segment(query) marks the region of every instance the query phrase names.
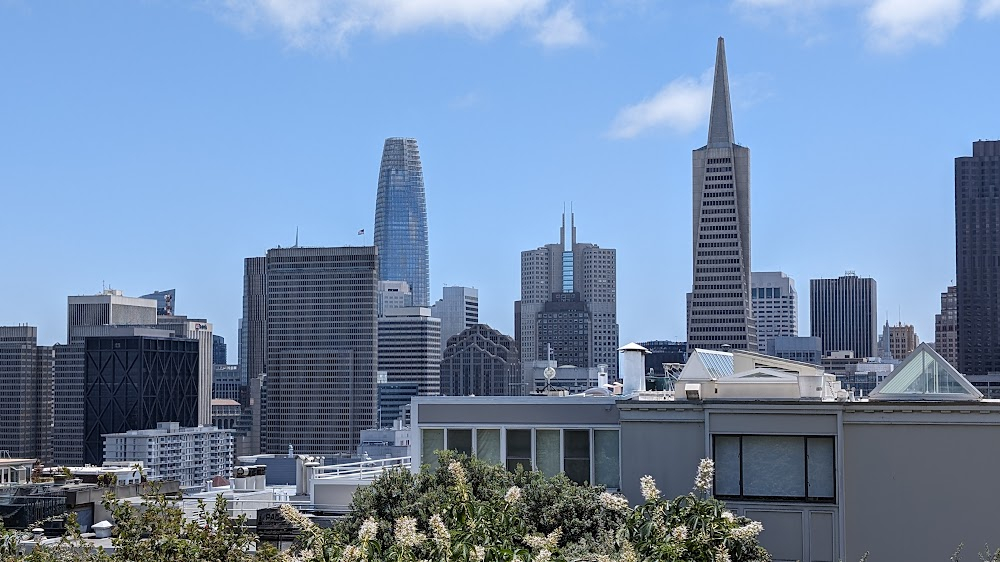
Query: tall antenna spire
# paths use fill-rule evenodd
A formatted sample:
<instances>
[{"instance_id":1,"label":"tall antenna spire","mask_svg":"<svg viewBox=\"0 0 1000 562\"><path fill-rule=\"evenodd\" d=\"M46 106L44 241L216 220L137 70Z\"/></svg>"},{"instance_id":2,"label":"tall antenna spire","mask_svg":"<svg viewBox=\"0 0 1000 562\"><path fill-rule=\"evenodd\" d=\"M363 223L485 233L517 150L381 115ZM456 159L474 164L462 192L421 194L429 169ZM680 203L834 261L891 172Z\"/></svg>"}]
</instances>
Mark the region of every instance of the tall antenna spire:
<instances>
[{"instance_id":1,"label":"tall antenna spire","mask_svg":"<svg viewBox=\"0 0 1000 562\"><path fill-rule=\"evenodd\" d=\"M298 247L299 245L299 228L297 225L296 230L295 243L295 247Z\"/></svg>"},{"instance_id":2,"label":"tall antenna spire","mask_svg":"<svg viewBox=\"0 0 1000 562\"><path fill-rule=\"evenodd\" d=\"M562 215L562 222L560 230L560 246L565 248L565 201L564 203L564 207Z\"/></svg>"},{"instance_id":3,"label":"tall antenna spire","mask_svg":"<svg viewBox=\"0 0 1000 562\"><path fill-rule=\"evenodd\" d=\"M725 50L724 39L719 37L718 42L709 125L708 146L725 146L735 143L734 138L730 96Z\"/></svg>"}]
</instances>

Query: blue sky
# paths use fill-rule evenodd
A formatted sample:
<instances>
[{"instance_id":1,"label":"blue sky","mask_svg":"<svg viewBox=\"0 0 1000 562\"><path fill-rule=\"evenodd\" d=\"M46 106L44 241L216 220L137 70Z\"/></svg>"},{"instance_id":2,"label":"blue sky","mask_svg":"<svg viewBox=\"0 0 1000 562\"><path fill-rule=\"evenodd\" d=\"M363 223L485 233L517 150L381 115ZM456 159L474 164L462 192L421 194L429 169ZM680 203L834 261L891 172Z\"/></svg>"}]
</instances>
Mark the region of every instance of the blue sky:
<instances>
[{"instance_id":1,"label":"blue sky","mask_svg":"<svg viewBox=\"0 0 1000 562\"><path fill-rule=\"evenodd\" d=\"M430 230L432 300L444 284L465 284L480 289L481 320L512 334L512 303L519 295L519 252L558 240L559 214L572 201L580 240L618 249L618 307L622 341L684 338L684 296L691 283L691 153L705 143L710 77L718 35L726 38L737 141L752 148L752 269L786 271L799 285L801 335L808 335L808 280L852 271L877 278L880 316L915 324L922 339L931 340L940 294L954 277L953 157L970 154L973 140L1000 137L995 53L1000 52L1000 0L734 0L701 2L622 0L380 0L58 1L0 0L0 213L5 248L0 286L0 324L37 324L42 344L65 340L66 295L98 293L104 283L134 295L169 287L178 289L177 313L207 317L227 340L235 362L237 321L241 313L242 259L292 242L298 226L302 245L370 244L381 146L385 136L417 137L423 158Z\"/></svg>"}]
</instances>

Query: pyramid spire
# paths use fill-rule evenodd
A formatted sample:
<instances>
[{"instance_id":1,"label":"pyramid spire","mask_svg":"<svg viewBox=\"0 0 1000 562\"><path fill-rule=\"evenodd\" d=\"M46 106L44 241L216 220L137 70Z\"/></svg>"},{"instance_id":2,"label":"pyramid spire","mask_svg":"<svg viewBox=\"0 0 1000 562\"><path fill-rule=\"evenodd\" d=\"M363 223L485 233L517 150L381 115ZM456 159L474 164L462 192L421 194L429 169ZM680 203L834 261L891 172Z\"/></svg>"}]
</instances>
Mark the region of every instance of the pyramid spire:
<instances>
[{"instance_id":1,"label":"pyramid spire","mask_svg":"<svg viewBox=\"0 0 1000 562\"><path fill-rule=\"evenodd\" d=\"M730 96L725 51L724 39L720 36L718 41L709 126L708 147L733 144L734 138Z\"/></svg>"}]
</instances>

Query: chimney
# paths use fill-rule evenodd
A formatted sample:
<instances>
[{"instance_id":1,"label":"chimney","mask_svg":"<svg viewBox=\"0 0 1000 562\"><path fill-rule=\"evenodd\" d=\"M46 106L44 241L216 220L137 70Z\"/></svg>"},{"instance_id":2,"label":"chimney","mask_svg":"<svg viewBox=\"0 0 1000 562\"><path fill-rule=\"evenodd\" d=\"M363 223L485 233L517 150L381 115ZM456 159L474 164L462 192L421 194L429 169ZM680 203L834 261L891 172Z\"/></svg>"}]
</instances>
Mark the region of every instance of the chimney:
<instances>
[{"instance_id":1,"label":"chimney","mask_svg":"<svg viewBox=\"0 0 1000 562\"><path fill-rule=\"evenodd\" d=\"M629 396L645 389L645 378L644 355L650 353L647 349L633 342L619 348L621 355L620 367L623 385L622 396Z\"/></svg>"}]
</instances>

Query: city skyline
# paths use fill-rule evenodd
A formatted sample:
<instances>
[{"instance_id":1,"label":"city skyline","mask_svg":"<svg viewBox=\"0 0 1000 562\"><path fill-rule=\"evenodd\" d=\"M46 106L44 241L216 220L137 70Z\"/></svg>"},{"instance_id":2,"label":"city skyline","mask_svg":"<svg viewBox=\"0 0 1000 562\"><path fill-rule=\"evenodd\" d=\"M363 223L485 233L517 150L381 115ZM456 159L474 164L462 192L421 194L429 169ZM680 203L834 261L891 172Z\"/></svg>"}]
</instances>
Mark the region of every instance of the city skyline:
<instances>
[{"instance_id":1,"label":"city skyline","mask_svg":"<svg viewBox=\"0 0 1000 562\"><path fill-rule=\"evenodd\" d=\"M0 289L0 323L38 325L40 346L63 341L66 295L98 294L104 281L133 297L165 285L181 292L181 314L207 318L227 341L236 343L243 258L277 245L292 246L297 226L304 246L370 245L380 143L389 135L420 138L431 217L431 301L445 283L479 288L482 321L513 334L508 304L517 296L518 252L545 239L563 201L573 201L581 225L603 221L604 229L588 238L618 249L620 342L684 338L684 295L691 280L670 274L672 263L690 263L688 218L665 220L665 209L690 209L690 149L704 138L713 43L720 34L727 38L734 106L740 113L739 140L754 147L754 269L784 271L800 283L854 270L879 282L879 321L913 323L922 340L931 340L940 295L954 279L953 158L967 153L970 142L1000 134L1000 117L989 113L971 120L962 109L969 91L994 91L1000 78L976 70L975 55L996 44L997 15L974 1L923 35L868 7L801 10L754 9L749 1L692 6L569 8L541 1L538 14L487 14L497 25L453 19L394 31L388 27L352 36L344 48L323 49L262 21L233 25L238 15L219 5L40 6L11 1L0 5L0 39L14 86L0 94L0 101L13 108L0 148L11 156L0 180L11 194L5 219L16 234ZM897 252L887 252L879 241L892 234L899 216L940 211L939 226L915 231ZM107 228L74 228L82 214L109 210ZM176 234L164 243L147 222L170 215ZM577 39L552 42L555 23L579 24ZM396 76L373 76L365 70L401 56ZM915 272L904 254L919 249L930 261L929 272ZM412 97L395 105L392 86L409 79ZM222 216L243 219L221 231L211 228ZM871 42L879 25L896 47ZM670 113L676 100L690 100L689 112ZM625 187L641 197L617 200L612 196ZM842 213L827 217L830 202L844 201ZM471 70L450 77L440 74L449 65ZM801 302L799 324L806 325L808 302ZM904 143L909 148L898 156L886 148ZM491 239L490 252L481 252L483 238ZM656 280L656 299L645 291Z\"/></svg>"}]
</instances>

